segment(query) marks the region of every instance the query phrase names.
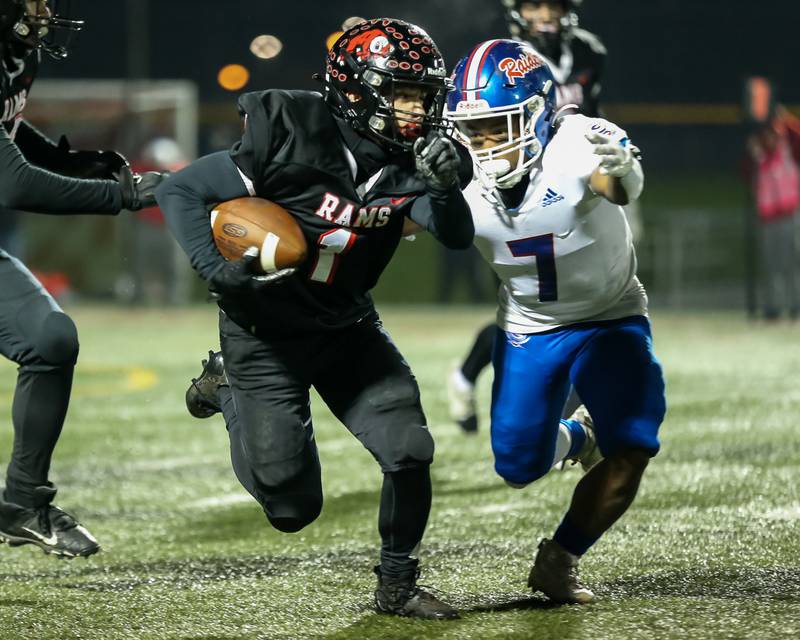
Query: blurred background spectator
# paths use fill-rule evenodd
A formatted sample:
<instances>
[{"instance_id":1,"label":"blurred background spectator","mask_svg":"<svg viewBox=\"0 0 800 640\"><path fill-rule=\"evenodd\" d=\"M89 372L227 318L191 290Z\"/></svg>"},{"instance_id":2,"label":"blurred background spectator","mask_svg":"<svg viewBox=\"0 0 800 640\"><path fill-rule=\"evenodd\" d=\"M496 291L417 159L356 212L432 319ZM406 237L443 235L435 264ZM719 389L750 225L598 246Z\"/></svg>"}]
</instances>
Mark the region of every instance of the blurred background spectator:
<instances>
[{"instance_id":1,"label":"blurred background spectator","mask_svg":"<svg viewBox=\"0 0 800 640\"><path fill-rule=\"evenodd\" d=\"M800 120L791 115L785 108L780 107L772 118L763 123L748 137L746 172L752 188L760 238L760 258L763 281L762 308L764 319L774 320L787 313L791 320L797 319L800 308L800 296L798 292L797 255L797 214L800 201Z\"/></svg>"}]
</instances>

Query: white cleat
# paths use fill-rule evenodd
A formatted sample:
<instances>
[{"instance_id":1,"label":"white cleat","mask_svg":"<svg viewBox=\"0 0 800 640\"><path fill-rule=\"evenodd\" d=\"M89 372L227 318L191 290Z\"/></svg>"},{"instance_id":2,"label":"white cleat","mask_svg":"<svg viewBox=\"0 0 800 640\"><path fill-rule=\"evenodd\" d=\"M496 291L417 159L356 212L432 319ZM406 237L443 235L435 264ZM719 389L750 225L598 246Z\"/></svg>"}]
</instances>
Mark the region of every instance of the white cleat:
<instances>
[{"instance_id":1,"label":"white cleat","mask_svg":"<svg viewBox=\"0 0 800 640\"><path fill-rule=\"evenodd\" d=\"M603 459L603 455L598 447L592 417L584 405L580 405L568 420L577 421L582 427L586 436L585 442L583 446L574 457L569 458L574 464L579 463L585 473L589 471L592 467Z\"/></svg>"},{"instance_id":2,"label":"white cleat","mask_svg":"<svg viewBox=\"0 0 800 640\"><path fill-rule=\"evenodd\" d=\"M579 558L565 550L553 540L543 539L540 543L536 557L528 579L528 585L534 592L541 591L553 602L567 604L588 604L596 600L593 592L579 582L578 573L578 566Z\"/></svg>"},{"instance_id":3,"label":"white cleat","mask_svg":"<svg viewBox=\"0 0 800 640\"><path fill-rule=\"evenodd\" d=\"M475 433L478 429L475 394L475 386L468 381L462 374L460 367L456 367L449 375L447 381L447 393L450 417L467 433Z\"/></svg>"}]
</instances>

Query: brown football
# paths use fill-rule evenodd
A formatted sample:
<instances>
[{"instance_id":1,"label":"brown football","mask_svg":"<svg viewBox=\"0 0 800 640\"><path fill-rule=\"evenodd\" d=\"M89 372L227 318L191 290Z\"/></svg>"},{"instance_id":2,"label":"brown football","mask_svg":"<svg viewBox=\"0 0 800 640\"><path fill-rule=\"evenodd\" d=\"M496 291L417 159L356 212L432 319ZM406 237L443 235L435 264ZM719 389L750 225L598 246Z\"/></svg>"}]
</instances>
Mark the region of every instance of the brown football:
<instances>
[{"instance_id":1,"label":"brown football","mask_svg":"<svg viewBox=\"0 0 800 640\"><path fill-rule=\"evenodd\" d=\"M220 252L227 260L239 259L249 247L256 247L259 251L261 270L266 273L286 268L299 266L306 260L308 249L302 230L294 217L281 206L267 200L255 197L244 197L221 203L211 211L211 221L213 237Z\"/></svg>"}]
</instances>

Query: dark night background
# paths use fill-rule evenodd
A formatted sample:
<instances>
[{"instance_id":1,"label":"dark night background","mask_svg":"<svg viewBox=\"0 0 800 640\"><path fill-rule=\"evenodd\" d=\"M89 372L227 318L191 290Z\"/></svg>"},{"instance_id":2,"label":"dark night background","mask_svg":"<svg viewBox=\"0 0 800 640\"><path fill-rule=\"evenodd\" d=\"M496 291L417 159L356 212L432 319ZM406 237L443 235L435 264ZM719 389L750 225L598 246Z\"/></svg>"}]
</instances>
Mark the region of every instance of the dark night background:
<instances>
[{"instance_id":1,"label":"dark night background","mask_svg":"<svg viewBox=\"0 0 800 640\"><path fill-rule=\"evenodd\" d=\"M624 128L643 151L647 185L642 201L644 235L637 244L640 275L656 301L673 305L740 304L742 284L753 268L753 240L747 184L739 171L748 129L741 112L744 78L760 74L773 80L781 101L800 116L800 86L795 68L800 55L800 1L768 0L758 3L735 0L585 0L580 11L581 26L599 35L608 49L602 104L608 118ZM236 95L217 86L217 73L225 64L238 63L248 68L252 76L244 91L271 88L316 88L311 76L322 68L326 39L349 16L402 18L423 26L439 44L450 67L478 41L507 35L500 0L342 0L334 2L279 2L272 0L72 0L72 13L88 22L67 61L44 63L43 78L134 79L187 79L198 85L200 102L198 147L201 154L231 145L241 130L235 105ZM439 249L425 237L412 248L403 247L375 293L380 300L433 301ZM104 295L111 277L99 278L97 273L113 273L119 266L118 250L106 252L104 269L90 268L81 254L69 264L62 253L53 258L46 249L49 238L60 238L64 227L37 220L36 228L28 221L37 266L66 270L82 290ZM271 33L283 42L283 53L273 60L259 60L248 50L254 36ZM62 123L39 122L54 137L76 118L100 135L103 126L89 113L63 114ZM135 132L111 143L134 156L148 138ZM112 237L125 236L108 224L80 221L110 247ZM34 86L29 113L41 103ZM419 283L411 290L405 285L412 276ZM76 222L75 233L86 233Z\"/></svg>"},{"instance_id":2,"label":"dark night background","mask_svg":"<svg viewBox=\"0 0 800 640\"><path fill-rule=\"evenodd\" d=\"M208 105L233 103L235 96L216 86L216 73L226 63L242 63L253 73L247 90L273 87L314 88L310 75L320 69L325 39L347 17L388 15L412 21L425 27L440 45L450 66L477 41L506 34L500 0L432 0L407 2L348 0L333 2L277 2L270 0L75 0L72 12L85 18L88 24L67 62L45 64L43 77L110 78L122 77L187 78L198 83L202 105L201 122L206 126L226 111ZM767 0L756 4L739 0L586 0L581 10L581 25L601 36L609 51L603 98L610 117L614 117L634 135L661 169L681 169L684 165L729 163L740 150L739 136L733 135L726 113L741 100L743 78L749 74L767 75L775 81L785 104L800 104L800 84L796 79L795 65L800 51L797 32L800 3L790 0ZM692 111L675 110L673 126L657 126L648 120L646 107L627 123L613 107L622 103L693 104L720 106L717 119L713 108L698 120ZM280 57L267 61L257 60L247 49L253 37L263 33L277 35L285 45Z\"/></svg>"}]
</instances>

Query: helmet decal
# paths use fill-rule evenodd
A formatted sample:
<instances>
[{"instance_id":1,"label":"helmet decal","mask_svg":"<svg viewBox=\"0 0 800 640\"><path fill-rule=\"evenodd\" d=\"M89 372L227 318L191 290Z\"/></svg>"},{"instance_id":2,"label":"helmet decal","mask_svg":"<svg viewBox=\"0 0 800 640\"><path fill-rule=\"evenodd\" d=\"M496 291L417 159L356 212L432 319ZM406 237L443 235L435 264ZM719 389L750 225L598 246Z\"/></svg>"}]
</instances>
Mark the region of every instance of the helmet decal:
<instances>
[{"instance_id":1,"label":"helmet decal","mask_svg":"<svg viewBox=\"0 0 800 640\"><path fill-rule=\"evenodd\" d=\"M499 69L504 72L510 85L515 85L515 80L524 78L528 73L545 65L544 61L540 58L532 51L527 51L520 57L514 58L508 57L501 60L498 65Z\"/></svg>"},{"instance_id":2,"label":"helmet decal","mask_svg":"<svg viewBox=\"0 0 800 640\"><path fill-rule=\"evenodd\" d=\"M394 49L386 33L378 29L374 29L359 34L354 37L347 43L346 50L354 56L354 58L361 62L375 58L384 58L390 55Z\"/></svg>"}]
</instances>

